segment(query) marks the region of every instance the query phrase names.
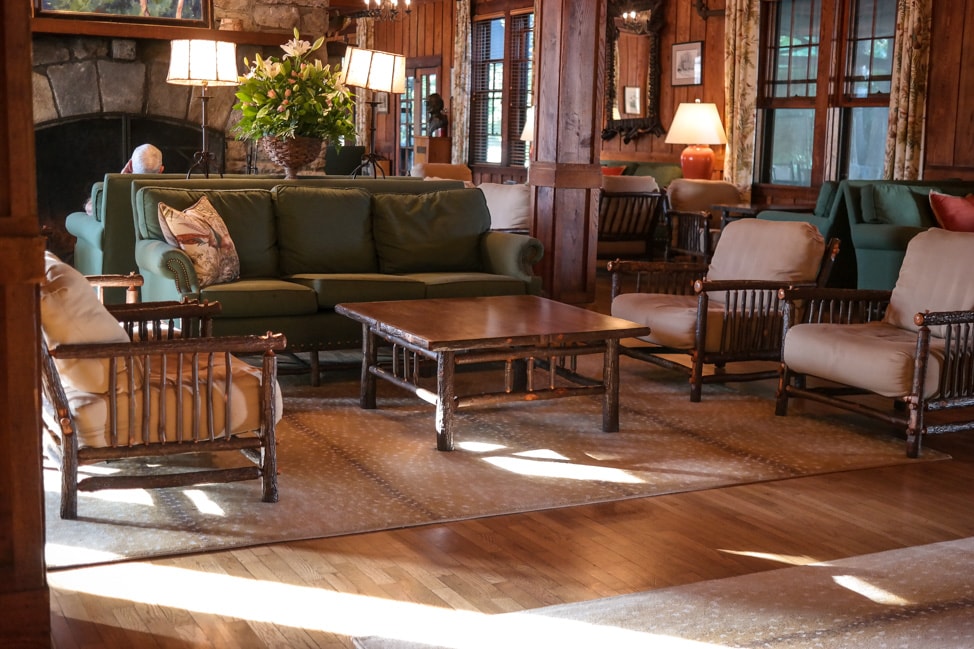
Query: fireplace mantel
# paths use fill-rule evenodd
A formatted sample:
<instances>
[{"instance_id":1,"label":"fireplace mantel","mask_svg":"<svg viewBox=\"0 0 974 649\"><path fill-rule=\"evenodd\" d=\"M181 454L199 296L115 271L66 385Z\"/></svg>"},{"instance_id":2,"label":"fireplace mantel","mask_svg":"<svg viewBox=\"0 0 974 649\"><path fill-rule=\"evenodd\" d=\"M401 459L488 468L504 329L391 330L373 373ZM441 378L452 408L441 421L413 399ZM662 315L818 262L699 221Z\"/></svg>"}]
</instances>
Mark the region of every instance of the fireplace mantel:
<instances>
[{"instance_id":1,"label":"fireplace mantel","mask_svg":"<svg viewBox=\"0 0 974 649\"><path fill-rule=\"evenodd\" d=\"M276 46L288 38L289 32L245 31L215 30L195 27L139 24L94 20L71 19L44 17L34 17L31 22L32 32L36 34L54 34L95 36L117 38L164 40L198 38L234 42L238 44Z\"/></svg>"}]
</instances>

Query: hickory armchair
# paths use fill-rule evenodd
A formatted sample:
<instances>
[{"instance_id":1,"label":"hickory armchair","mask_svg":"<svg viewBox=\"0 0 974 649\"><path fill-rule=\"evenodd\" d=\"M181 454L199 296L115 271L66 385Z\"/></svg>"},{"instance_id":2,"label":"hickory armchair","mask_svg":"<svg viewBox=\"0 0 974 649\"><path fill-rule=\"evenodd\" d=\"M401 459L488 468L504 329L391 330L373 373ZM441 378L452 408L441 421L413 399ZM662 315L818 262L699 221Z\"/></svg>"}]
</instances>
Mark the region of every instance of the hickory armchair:
<instances>
[{"instance_id":1,"label":"hickory armchair","mask_svg":"<svg viewBox=\"0 0 974 649\"><path fill-rule=\"evenodd\" d=\"M651 327L651 333L638 344L621 344L619 353L689 374L690 401L699 402L704 383L757 380L777 377L777 368L746 367L736 372L727 371L727 363L742 361L779 361L781 351L782 305L777 292L782 288L797 285L824 285L838 251L837 239L826 245L817 228L806 223L776 223L745 219L728 224L717 245L711 262L647 262L615 260L607 267L612 274L611 315ZM704 365L714 365L714 373L704 375ZM689 367L674 356L689 356Z\"/></svg>"},{"instance_id":2,"label":"hickory armchair","mask_svg":"<svg viewBox=\"0 0 974 649\"><path fill-rule=\"evenodd\" d=\"M784 339L775 414L785 416L790 398L810 399L905 427L908 457L918 457L924 434L974 429L974 284L970 280L970 260L974 254L974 233L954 232L933 228L915 236L909 243L893 290L794 289L781 292L786 304Z\"/></svg>"},{"instance_id":3,"label":"hickory armchair","mask_svg":"<svg viewBox=\"0 0 974 649\"><path fill-rule=\"evenodd\" d=\"M212 317L220 311L219 303L130 303L104 306L83 274L49 254L41 290L41 323L44 341L41 346L42 416L46 453L61 471L61 518L74 519L78 513L78 492L103 489L172 487L260 478L263 502L277 502L275 427L281 415L281 400L276 378L276 355L287 343L282 335L210 337ZM84 476L83 466L128 458L167 457L183 454L228 454L241 452L249 461L175 471L160 460L158 471ZM261 354L261 367L253 367L235 357L240 354Z\"/></svg>"}]
</instances>

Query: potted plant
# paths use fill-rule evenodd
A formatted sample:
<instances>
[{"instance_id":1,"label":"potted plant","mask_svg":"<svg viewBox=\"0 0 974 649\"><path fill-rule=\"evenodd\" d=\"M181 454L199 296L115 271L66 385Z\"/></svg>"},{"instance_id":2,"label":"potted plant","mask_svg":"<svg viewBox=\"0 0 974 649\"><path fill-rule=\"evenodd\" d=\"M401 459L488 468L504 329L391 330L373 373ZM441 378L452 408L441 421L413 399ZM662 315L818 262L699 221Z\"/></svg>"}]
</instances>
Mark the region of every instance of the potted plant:
<instances>
[{"instance_id":1,"label":"potted plant","mask_svg":"<svg viewBox=\"0 0 974 649\"><path fill-rule=\"evenodd\" d=\"M257 54L252 65L245 57L244 62L249 68L248 74L240 77L235 107L242 115L234 130L242 137L259 143L272 160L283 167L288 178L294 178L296 169L318 157L323 141L336 142L343 138L353 137L355 133L353 117L354 100L350 90L342 83L340 66L334 68L311 56L324 42L323 36L312 43L301 39L299 31L294 29L294 38L281 46L285 56L264 58Z\"/></svg>"}]
</instances>

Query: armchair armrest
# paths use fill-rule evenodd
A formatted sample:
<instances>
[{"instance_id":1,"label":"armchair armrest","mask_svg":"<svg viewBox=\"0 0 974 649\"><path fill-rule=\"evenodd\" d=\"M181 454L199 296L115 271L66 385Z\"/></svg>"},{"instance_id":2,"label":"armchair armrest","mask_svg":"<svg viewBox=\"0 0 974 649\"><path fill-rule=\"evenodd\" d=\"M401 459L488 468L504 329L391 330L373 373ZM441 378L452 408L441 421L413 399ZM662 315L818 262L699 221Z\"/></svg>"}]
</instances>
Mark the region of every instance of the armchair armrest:
<instances>
[{"instance_id":1,"label":"armchair armrest","mask_svg":"<svg viewBox=\"0 0 974 649\"><path fill-rule=\"evenodd\" d=\"M484 233L482 241L482 249L487 266L490 272L511 276L530 283L534 278L533 266L540 261L543 255L543 246L538 239L525 235L495 230Z\"/></svg>"},{"instance_id":2,"label":"armchair armrest","mask_svg":"<svg viewBox=\"0 0 974 649\"><path fill-rule=\"evenodd\" d=\"M670 262L623 260L617 259L607 263L607 269L612 275L612 288L611 295L613 299L627 289L637 292L647 292L674 295L692 295L694 282L705 276L709 267L706 262ZM634 279L627 283L629 277Z\"/></svg>"},{"instance_id":3,"label":"armchair armrest","mask_svg":"<svg viewBox=\"0 0 974 649\"><path fill-rule=\"evenodd\" d=\"M95 359L130 356L137 357L178 354L207 354L211 353L256 354L281 351L286 348L286 337L282 334L269 332L263 335L250 335L186 338L180 338L165 340L145 340L126 343L95 343L58 345L50 350L51 357L59 359Z\"/></svg>"},{"instance_id":4,"label":"armchair armrest","mask_svg":"<svg viewBox=\"0 0 974 649\"><path fill-rule=\"evenodd\" d=\"M133 271L127 275L117 274L93 275L87 275L86 278L90 284L94 287L100 301L103 301L103 288L115 287L126 288L126 303L134 303L138 302L138 288L144 284L144 278Z\"/></svg>"},{"instance_id":5,"label":"armchair armrest","mask_svg":"<svg viewBox=\"0 0 974 649\"><path fill-rule=\"evenodd\" d=\"M168 338L208 337L212 335L212 319L222 311L220 302L201 302L190 300L179 302L173 301L108 305L108 310L120 323L130 338L144 340L160 340Z\"/></svg>"},{"instance_id":6,"label":"armchair armrest","mask_svg":"<svg viewBox=\"0 0 974 649\"><path fill-rule=\"evenodd\" d=\"M779 297L785 301L785 311L786 329L790 324L805 323L823 323L848 324L869 322L882 319L889 304L892 291L876 290L801 287L793 287L779 290Z\"/></svg>"},{"instance_id":7,"label":"armchair armrest","mask_svg":"<svg viewBox=\"0 0 974 649\"><path fill-rule=\"evenodd\" d=\"M732 291L773 291L777 292L783 289L782 282L770 280L709 280L705 278L694 281L694 291L697 293ZM814 284L807 284L810 288Z\"/></svg>"},{"instance_id":8,"label":"armchair armrest","mask_svg":"<svg viewBox=\"0 0 974 649\"><path fill-rule=\"evenodd\" d=\"M69 213L65 219L65 229L72 235L81 240L86 242L96 249L101 249L103 245L104 231L104 224L93 215L81 211Z\"/></svg>"}]
</instances>

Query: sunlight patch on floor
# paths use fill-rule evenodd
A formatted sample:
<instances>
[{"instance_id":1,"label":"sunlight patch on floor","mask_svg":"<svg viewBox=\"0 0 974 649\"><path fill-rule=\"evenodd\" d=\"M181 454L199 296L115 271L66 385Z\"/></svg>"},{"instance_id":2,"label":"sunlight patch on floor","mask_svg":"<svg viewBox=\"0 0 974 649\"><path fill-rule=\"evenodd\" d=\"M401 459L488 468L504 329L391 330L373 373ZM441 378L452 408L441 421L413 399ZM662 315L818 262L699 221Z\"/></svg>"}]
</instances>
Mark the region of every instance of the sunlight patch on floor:
<instances>
[{"instance_id":1,"label":"sunlight patch on floor","mask_svg":"<svg viewBox=\"0 0 974 649\"><path fill-rule=\"evenodd\" d=\"M544 644L562 649L607 646L618 648L703 649L726 649L726 645L718 645L545 616L529 612L496 616L360 595L338 593L326 590L203 572L152 564L118 564L102 567L49 573L49 586L58 589L186 611L350 636L377 636L463 649L525 646L526 640L533 646L540 637L545 639Z\"/></svg>"},{"instance_id":2,"label":"sunlight patch on floor","mask_svg":"<svg viewBox=\"0 0 974 649\"><path fill-rule=\"evenodd\" d=\"M560 478L578 480L607 482L625 484L641 484L643 480L626 471L613 468L552 461L542 461L512 457L484 457L484 461L505 470L522 475L540 477Z\"/></svg>"},{"instance_id":3,"label":"sunlight patch on floor","mask_svg":"<svg viewBox=\"0 0 974 649\"><path fill-rule=\"evenodd\" d=\"M777 562L787 565L800 566L815 563L821 560L805 555L788 555L755 551L742 551L726 549L720 549L719 551L725 553L734 555L752 557Z\"/></svg>"},{"instance_id":4,"label":"sunlight patch on floor","mask_svg":"<svg viewBox=\"0 0 974 649\"><path fill-rule=\"evenodd\" d=\"M852 591L878 604L893 606L910 606L912 602L861 579L861 578L849 575L837 575L833 577L835 583L842 587Z\"/></svg>"}]
</instances>

